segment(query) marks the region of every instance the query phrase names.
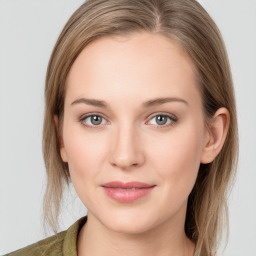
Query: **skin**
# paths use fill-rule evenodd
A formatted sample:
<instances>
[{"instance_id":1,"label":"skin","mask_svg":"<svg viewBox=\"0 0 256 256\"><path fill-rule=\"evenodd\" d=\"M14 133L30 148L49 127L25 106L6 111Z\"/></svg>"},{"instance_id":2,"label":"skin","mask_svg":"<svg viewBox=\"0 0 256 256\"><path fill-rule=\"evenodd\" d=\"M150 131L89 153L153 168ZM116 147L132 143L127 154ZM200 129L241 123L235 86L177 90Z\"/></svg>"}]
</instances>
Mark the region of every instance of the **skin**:
<instances>
[{"instance_id":1,"label":"skin","mask_svg":"<svg viewBox=\"0 0 256 256\"><path fill-rule=\"evenodd\" d=\"M104 37L90 43L80 54L74 63L67 77L63 127L60 137L61 147L60 151L63 161L68 162L72 182L80 199L88 209L88 220L79 234L77 245L78 255L137 255L135 256L193 255L195 246L185 235L184 226L188 197L195 183L200 163L210 163L222 149L229 123L228 111L224 108L218 110L212 120L211 127L207 129L204 119L202 101L196 81L196 73L193 63L183 49L172 40L161 35L143 32L124 37L118 36ZM117 180L124 182L137 181L157 185L149 194L133 202L121 203L109 198L100 186L104 183ZM176 100L144 108L143 102L163 97L170 97ZM103 100L108 104L106 108L84 104L83 98ZM96 127L91 118L85 116L91 114L101 116L103 121ZM157 115L166 116L166 124L162 125L157 122ZM58 120L55 116L56 125L58 130Z\"/></svg>"}]
</instances>

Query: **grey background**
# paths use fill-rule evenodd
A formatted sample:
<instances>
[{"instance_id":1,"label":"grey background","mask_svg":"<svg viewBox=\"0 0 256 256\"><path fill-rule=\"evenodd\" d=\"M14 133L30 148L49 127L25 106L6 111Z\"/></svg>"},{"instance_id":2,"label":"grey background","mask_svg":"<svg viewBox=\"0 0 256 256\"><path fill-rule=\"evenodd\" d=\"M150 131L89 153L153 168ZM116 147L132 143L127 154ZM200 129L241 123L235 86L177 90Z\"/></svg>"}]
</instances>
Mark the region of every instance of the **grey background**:
<instances>
[{"instance_id":1,"label":"grey background","mask_svg":"<svg viewBox=\"0 0 256 256\"><path fill-rule=\"evenodd\" d=\"M83 1L79 0L0 0L0 255L18 249L52 234L43 232L42 223L42 202L45 183L45 173L41 147L43 116L43 94L46 69L52 48L62 28L72 13ZM256 0L201 0L200 2L215 20L223 35L228 50L234 79L237 102L240 140L240 152L238 173L235 185L229 198L230 216L230 235L227 247L220 255L229 256L256 256L256 126ZM72 186L62 206L62 214L60 218L60 230L65 229L78 218L85 214L86 210L77 198Z\"/></svg>"}]
</instances>

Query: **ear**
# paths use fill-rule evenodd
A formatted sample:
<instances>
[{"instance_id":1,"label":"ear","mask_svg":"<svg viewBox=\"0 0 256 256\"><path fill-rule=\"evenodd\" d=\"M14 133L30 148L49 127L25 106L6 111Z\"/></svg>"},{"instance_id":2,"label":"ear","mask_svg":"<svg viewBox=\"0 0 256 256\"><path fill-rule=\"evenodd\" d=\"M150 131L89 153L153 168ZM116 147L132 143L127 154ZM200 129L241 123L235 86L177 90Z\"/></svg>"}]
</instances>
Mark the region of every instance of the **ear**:
<instances>
[{"instance_id":1,"label":"ear","mask_svg":"<svg viewBox=\"0 0 256 256\"><path fill-rule=\"evenodd\" d=\"M59 120L57 115L54 115L54 118L55 126L57 134L60 147L60 154L63 161L63 162L67 162L67 157L64 145L63 138L60 132L59 124Z\"/></svg>"},{"instance_id":2,"label":"ear","mask_svg":"<svg viewBox=\"0 0 256 256\"><path fill-rule=\"evenodd\" d=\"M224 107L217 110L210 123L209 128L207 132L206 138L203 150L201 157L201 163L206 164L212 162L219 153L221 150L224 144L228 131L230 123L230 118L229 111L225 108Z\"/></svg>"}]
</instances>

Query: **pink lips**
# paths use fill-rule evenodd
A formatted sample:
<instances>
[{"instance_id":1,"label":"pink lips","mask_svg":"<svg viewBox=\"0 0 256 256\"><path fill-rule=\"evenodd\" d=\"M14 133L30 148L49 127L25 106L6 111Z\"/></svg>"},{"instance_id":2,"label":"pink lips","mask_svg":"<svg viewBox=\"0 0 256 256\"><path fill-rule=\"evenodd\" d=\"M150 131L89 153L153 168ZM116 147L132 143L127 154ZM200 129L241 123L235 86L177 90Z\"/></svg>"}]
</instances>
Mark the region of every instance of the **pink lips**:
<instances>
[{"instance_id":1,"label":"pink lips","mask_svg":"<svg viewBox=\"0 0 256 256\"><path fill-rule=\"evenodd\" d=\"M119 202L132 202L146 195L151 192L155 185L152 185L140 182L131 182L125 183L118 181L114 181L112 182L106 183L102 185L103 188L106 194L111 198Z\"/></svg>"}]
</instances>

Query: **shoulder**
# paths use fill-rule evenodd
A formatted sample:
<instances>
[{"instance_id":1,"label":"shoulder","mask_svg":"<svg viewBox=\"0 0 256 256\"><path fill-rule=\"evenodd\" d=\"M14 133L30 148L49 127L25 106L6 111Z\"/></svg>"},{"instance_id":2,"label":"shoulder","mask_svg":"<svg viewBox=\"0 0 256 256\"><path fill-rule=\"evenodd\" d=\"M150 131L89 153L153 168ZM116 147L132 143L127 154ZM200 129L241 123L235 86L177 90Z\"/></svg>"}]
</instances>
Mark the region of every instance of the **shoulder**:
<instances>
[{"instance_id":1,"label":"shoulder","mask_svg":"<svg viewBox=\"0 0 256 256\"><path fill-rule=\"evenodd\" d=\"M76 251L76 247L77 237L80 230L87 220L87 216L80 219L71 226L65 231L63 231L45 239L39 241L26 247L5 255L3 256L63 256L75 256L77 255Z\"/></svg>"},{"instance_id":2,"label":"shoulder","mask_svg":"<svg viewBox=\"0 0 256 256\"><path fill-rule=\"evenodd\" d=\"M39 256L54 255L59 256L57 255L62 255L62 248L65 236L67 231L63 231L55 235L37 242L14 252L4 255L7 256Z\"/></svg>"}]
</instances>

